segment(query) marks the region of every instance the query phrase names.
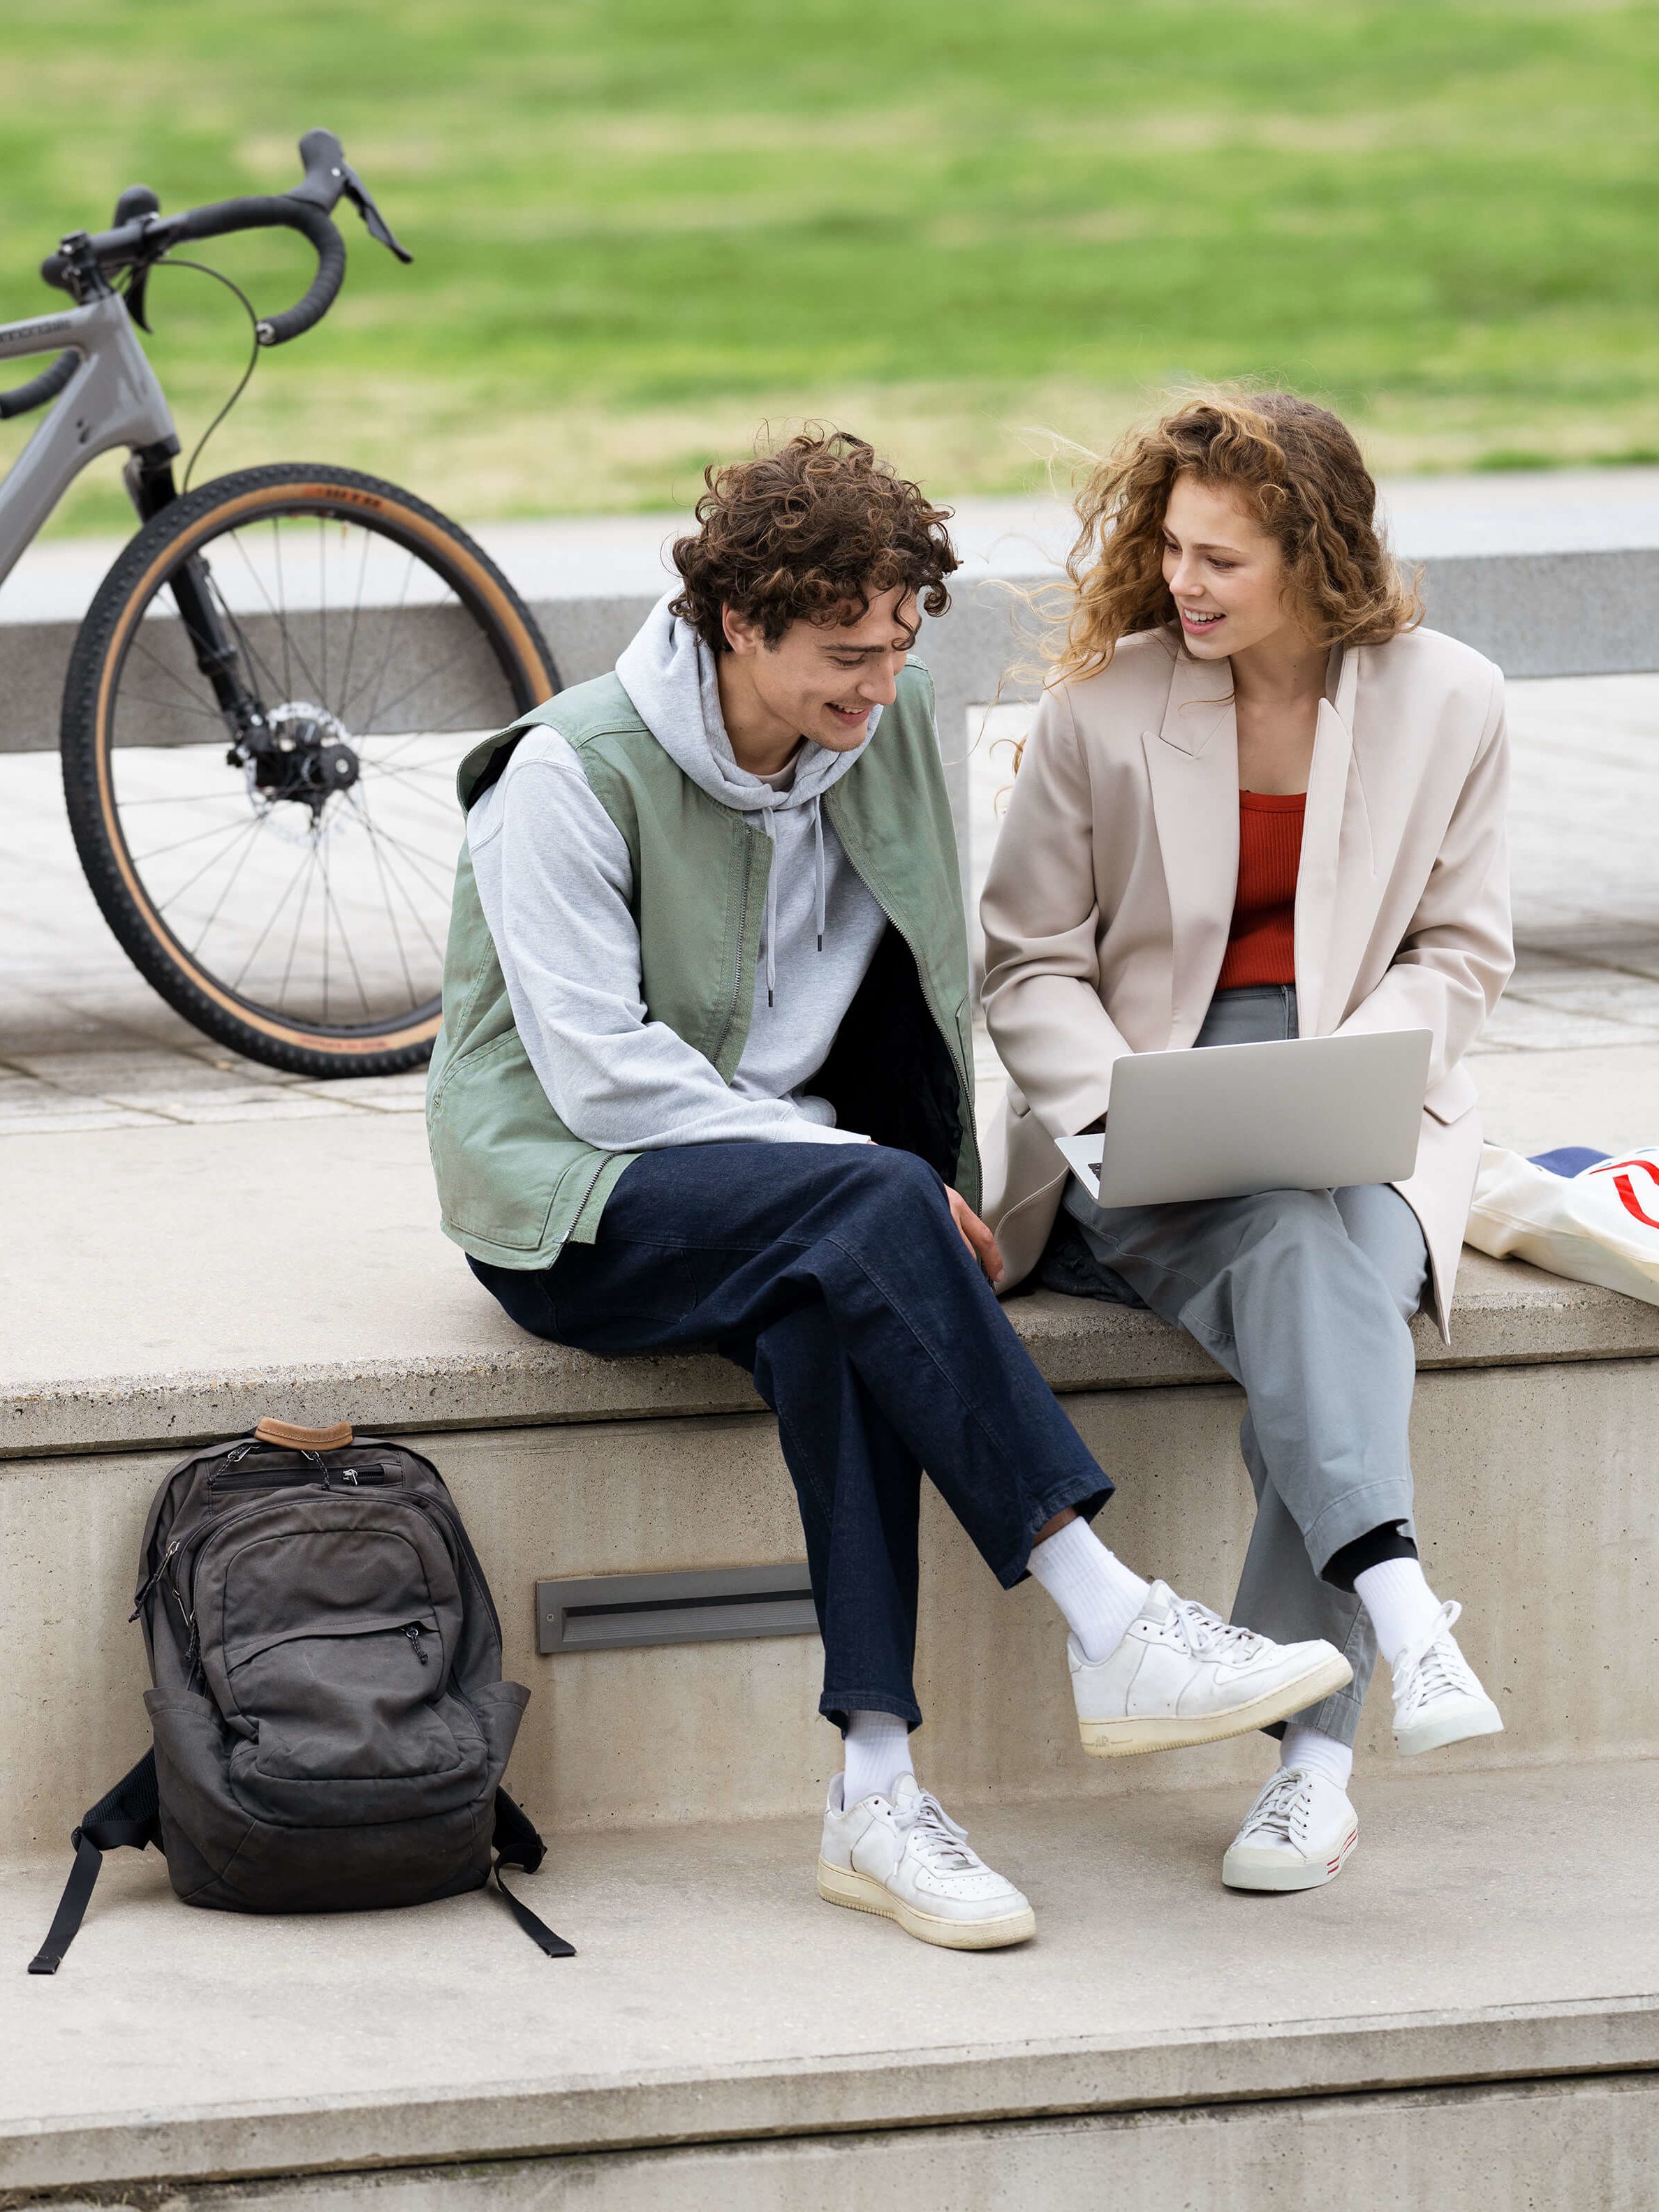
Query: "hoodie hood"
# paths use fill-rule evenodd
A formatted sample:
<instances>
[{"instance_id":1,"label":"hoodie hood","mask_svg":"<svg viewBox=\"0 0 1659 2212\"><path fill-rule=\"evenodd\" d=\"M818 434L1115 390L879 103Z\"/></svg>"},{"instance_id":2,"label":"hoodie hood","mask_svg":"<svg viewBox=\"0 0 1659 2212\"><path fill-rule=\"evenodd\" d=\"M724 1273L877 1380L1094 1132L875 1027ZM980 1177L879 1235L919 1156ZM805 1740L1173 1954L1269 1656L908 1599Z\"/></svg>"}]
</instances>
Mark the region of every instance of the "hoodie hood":
<instances>
[{"instance_id":1,"label":"hoodie hood","mask_svg":"<svg viewBox=\"0 0 1659 2212\"><path fill-rule=\"evenodd\" d=\"M684 773L708 795L732 811L758 814L774 852L769 870L762 954L769 1010L776 1004L779 951L780 817L799 811L807 814L812 843L813 898L817 948L822 953L825 939L829 875L821 801L825 793L855 765L874 731L880 710L872 710L864 741L841 753L805 740L794 758L795 773L787 790L776 790L736 763L723 720L714 655L692 626L670 614L670 593L659 602L617 664L615 673L645 724Z\"/></svg>"},{"instance_id":2,"label":"hoodie hood","mask_svg":"<svg viewBox=\"0 0 1659 2212\"><path fill-rule=\"evenodd\" d=\"M771 813L810 805L852 769L873 734L881 709L873 708L865 738L858 746L839 753L806 739L796 757L794 778L787 791L777 791L737 765L723 721L714 655L693 627L669 613L671 593L660 599L616 665L616 674L643 721L685 775L711 798L736 811Z\"/></svg>"}]
</instances>

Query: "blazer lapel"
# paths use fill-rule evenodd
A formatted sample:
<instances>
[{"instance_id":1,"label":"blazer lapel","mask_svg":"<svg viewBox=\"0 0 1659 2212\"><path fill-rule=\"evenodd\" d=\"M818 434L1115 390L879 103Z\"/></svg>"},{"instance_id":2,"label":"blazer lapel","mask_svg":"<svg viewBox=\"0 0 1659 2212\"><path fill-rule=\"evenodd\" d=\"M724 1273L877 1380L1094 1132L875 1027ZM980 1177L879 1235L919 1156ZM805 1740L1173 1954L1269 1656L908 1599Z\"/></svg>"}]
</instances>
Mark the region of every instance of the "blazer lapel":
<instances>
[{"instance_id":1,"label":"blazer lapel","mask_svg":"<svg viewBox=\"0 0 1659 2212\"><path fill-rule=\"evenodd\" d=\"M1171 1049L1190 1046L1200 1028L1224 953L1236 892L1238 860L1237 730L1229 664L1205 664L1177 650L1161 728L1143 732L1155 822L1170 903L1172 936Z\"/></svg>"},{"instance_id":2,"label":"blazer lapel","mask_svg":"<svg viewBox=\"0 0 1659 2212\"><path fill-rule=\"evenodd\" d=\"M1369 846L1364 822L1348 823L1348 797L1353 749L1352 726L1358 685L1359 653L1343 653L1334 703L1328 698L1321 701L1308 789L1294 913L1294 963L1297 991L1299 1033L1304 1036L1325 1034L1324 1000L1332 981L1339 867L1344 858L1345 829Z\"/></svg>"}]
</instances>

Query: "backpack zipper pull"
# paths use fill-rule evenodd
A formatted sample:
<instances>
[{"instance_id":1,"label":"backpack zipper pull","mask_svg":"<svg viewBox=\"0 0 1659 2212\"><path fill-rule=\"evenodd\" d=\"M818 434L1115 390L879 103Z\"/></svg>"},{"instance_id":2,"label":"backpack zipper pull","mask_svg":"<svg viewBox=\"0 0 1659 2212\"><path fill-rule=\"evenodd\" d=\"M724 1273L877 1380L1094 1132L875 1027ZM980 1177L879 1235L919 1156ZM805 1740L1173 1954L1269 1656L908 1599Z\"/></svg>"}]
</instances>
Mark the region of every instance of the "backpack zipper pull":
<instances>
[{"instance_id":1,"label":"backpack zipper pull","mask_svg":"<svg viewBox=\"0 0 1659 2212\"><path fill-rule=\"evenodd\" d=\"M128 1617L129 1625L138 1620L145 1601L166 1571L179 1547L179 1540L175 1539L169 1546L161 1562L136 1592L132 1611Z\"/></svg>"},{"instance_id":2,"label":"backpack zipper pull","mask_svg":"<svg viewBox=\"0 0 1659 2212\"><path fill-rule=\"evenodd\" d=\"M429 1664L428 1656L421 1646L422 1630L418 1625L410 1624L405 1626L404 1632L422 1667Z\"/></svg>"}]
</instances>

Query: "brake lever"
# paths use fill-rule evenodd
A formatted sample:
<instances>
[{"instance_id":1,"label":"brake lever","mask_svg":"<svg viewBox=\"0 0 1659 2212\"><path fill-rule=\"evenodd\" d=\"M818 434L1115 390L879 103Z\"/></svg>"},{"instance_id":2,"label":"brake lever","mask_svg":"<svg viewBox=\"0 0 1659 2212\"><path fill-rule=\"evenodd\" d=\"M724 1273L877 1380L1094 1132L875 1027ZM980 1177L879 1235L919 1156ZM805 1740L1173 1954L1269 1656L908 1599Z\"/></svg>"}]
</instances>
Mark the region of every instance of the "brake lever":
<instances>
[{"instance_id":1,"label":"brake lever","mask_svg":"<svg viewBox=\"0 0 1659 2212\"><path fill-rule=\"evenodd\" d=\"M343 196L349 198L356 208L371 238L390 250L399 261L406 264L413 262L414 255L401 245L386 223L373 198L353 168L343 164Z\"/></svg>"},{"instance_id":2,"label":"brake lever","mask_svg":"<svg viewBox=\"0 0 1659 2212\"><path fill-rule=\"evenodd\" d=\"M144 261L136 267L125 289L123 296L128 313L139 328L147 333L153 335L153 326L147 319L147 289L151 264Z\"/></svg>"},{"instance_id":3,"label":"brake lever","mask_svg":"<svg viewBox=\"0 0 1659 2212\"><path fill-rule=\"evenodd\" d=\"M131 221L155 217L159 213L161 202L154 189L137 184L123 191L117 200L112 220L113 228L118 228ZM153 336L153 327L147 318L147 289L150 262L143 259L137 263L123 294L129 314L140 329Z\"/></svg>"}]
</instances>

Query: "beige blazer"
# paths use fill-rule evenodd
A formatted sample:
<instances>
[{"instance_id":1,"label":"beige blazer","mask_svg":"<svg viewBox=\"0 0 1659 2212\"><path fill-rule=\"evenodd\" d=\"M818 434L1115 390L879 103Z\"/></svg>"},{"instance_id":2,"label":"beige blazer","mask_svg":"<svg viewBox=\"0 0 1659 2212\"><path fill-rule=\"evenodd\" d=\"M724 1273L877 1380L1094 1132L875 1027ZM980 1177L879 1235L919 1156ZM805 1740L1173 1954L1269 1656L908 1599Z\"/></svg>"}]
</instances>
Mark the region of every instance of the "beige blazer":
<instances>
[{"instance_id":1,"label":"beige blazer","mask_svg":"<svg viewBox=\"0 0 1659 2212\"><path fill-rule=\"evenodd\" d=\"M1036 1264L1057 1210L1067 1172L1052 1139L1084 1130L1108 1109L1113 1062L1125 1053L1190 1047L1209 1006L1229 938L1238 860L1237 737L1229 664L1196 661L1171 631L1129 636L1102 674L1053 688L1041 702L982 896L988 1028L1011 1079L1004 1113L987 1149L987 1215L1000 1237L1011 1288ZM1303 1036L1426 1026L1435 1040L1416 1171L1398 1187L1420 1219L1431 1261L1433 1309L1448 1335L1450 1303L1481 1144L1474 1084L1462 1061L1513 969L1505 838L1506 752L1501 673L1477 653L1443 635L1419 629L1382 646L1334 653L1328 696L1320 706L1295 908L1295 969Z\"/></svg>"}]
</instances>

